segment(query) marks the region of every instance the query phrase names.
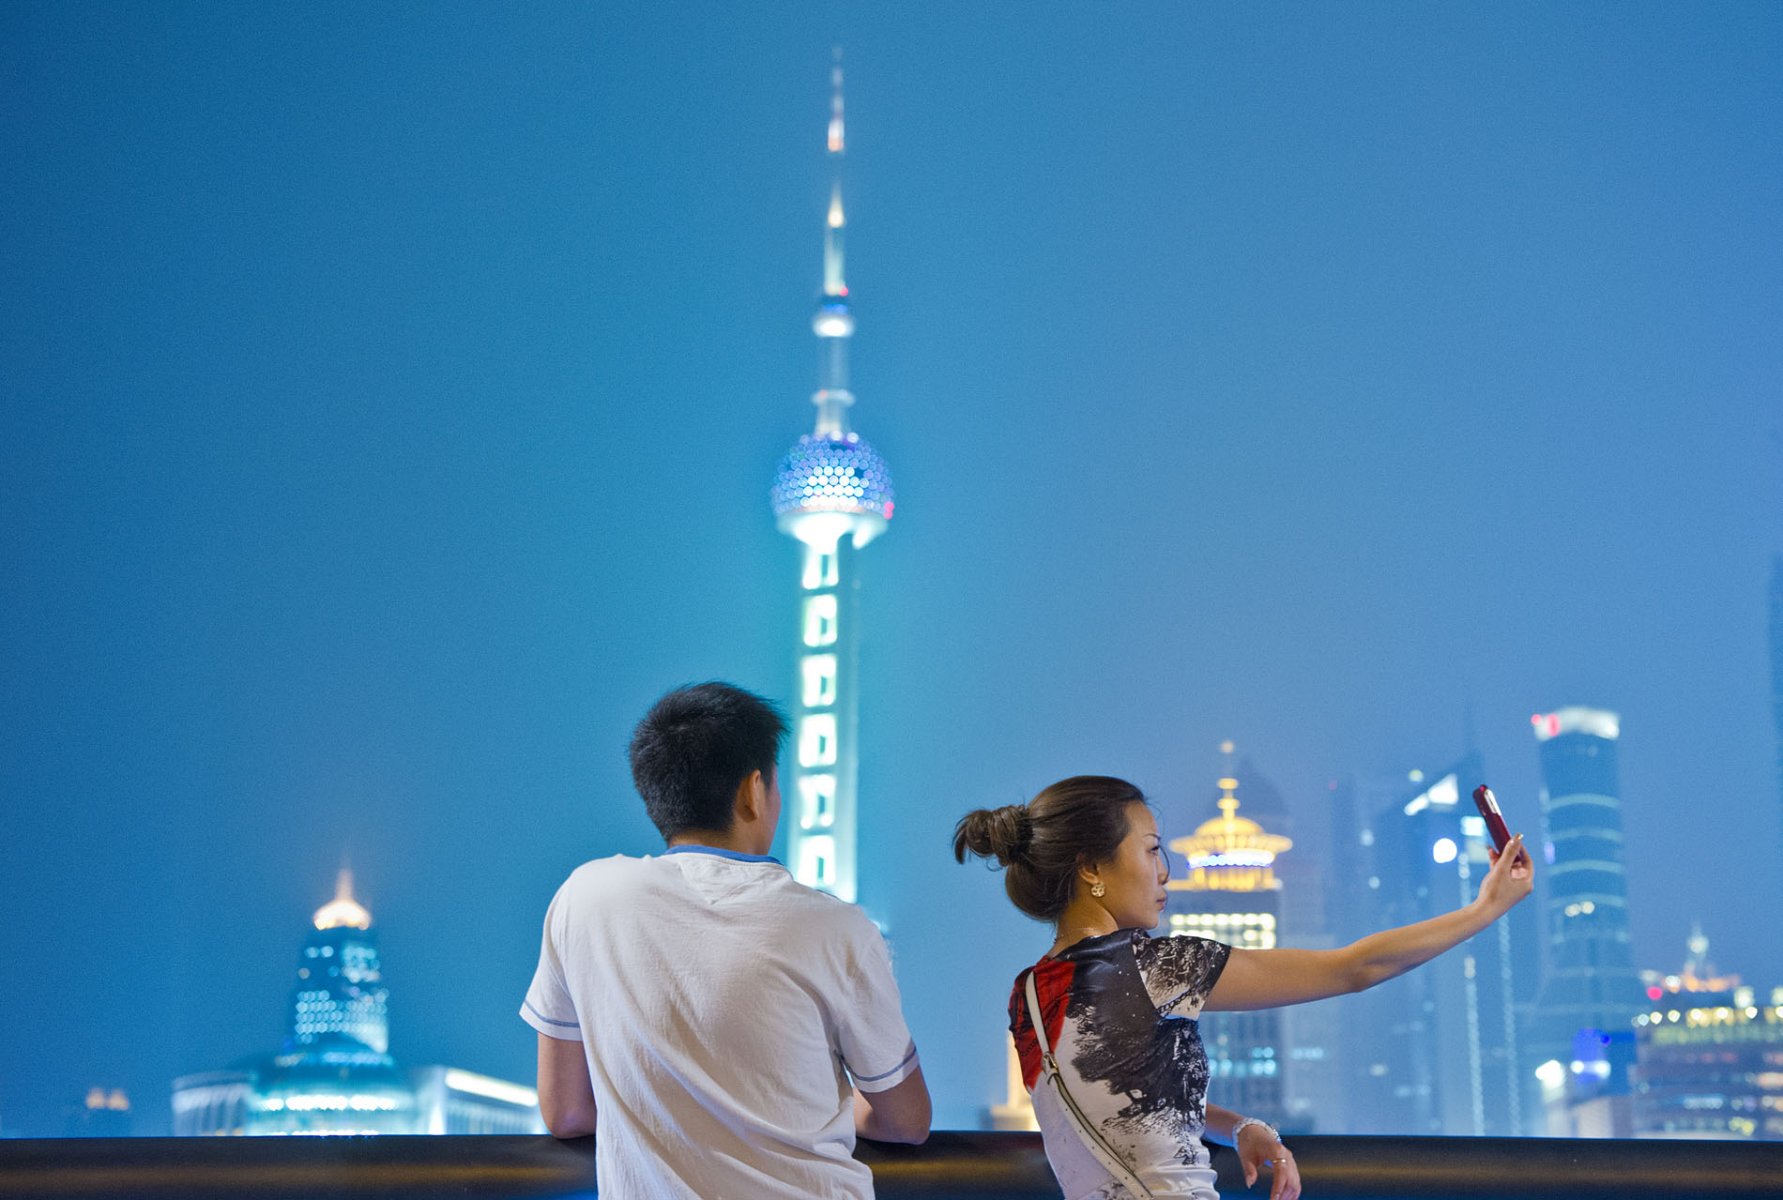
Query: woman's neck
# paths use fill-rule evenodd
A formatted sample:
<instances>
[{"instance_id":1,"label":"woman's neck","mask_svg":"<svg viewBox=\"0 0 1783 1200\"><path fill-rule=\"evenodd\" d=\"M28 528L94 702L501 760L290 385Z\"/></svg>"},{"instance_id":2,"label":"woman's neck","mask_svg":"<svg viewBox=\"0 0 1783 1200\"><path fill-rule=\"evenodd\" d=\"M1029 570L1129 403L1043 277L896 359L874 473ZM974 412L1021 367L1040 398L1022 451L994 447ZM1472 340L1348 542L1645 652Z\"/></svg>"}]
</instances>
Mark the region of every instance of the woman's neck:
<instances>
[{"instance_id":1,"label":"woman's neck","mask_svg":"<svg viewBox=\"0 0 1783 1200\"><path fill-rule=\"evenodd\" d=\"M1119 927L1107 911L1097 904L1074 901L1061 916L1057 925L1055 941L1047 957L1055 956L1070 946L1089 937L1102 936L1116 931Z\"/></svg>"}]
</instances>

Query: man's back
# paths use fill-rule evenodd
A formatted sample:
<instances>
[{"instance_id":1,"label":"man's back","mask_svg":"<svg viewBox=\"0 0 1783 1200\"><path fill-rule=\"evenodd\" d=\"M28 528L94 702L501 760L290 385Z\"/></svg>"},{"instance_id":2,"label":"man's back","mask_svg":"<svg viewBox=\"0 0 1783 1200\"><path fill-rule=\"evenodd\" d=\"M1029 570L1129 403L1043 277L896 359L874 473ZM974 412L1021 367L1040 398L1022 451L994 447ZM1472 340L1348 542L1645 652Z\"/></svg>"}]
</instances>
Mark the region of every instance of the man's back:
<instances>
[{"instance_id":1,"label":"man's back","mask_svg":"<svg viewBox=\"0 0 1783 1200\"><path fill-rule=\"evenodd\" d=\"M860 910L798 884L772 859L683 845L658 857L600 859L577 869L559 891L547 915L540 964L521 1014L543 1035L584 1044L599 1114L598 1173L603 1197L741 1197L872 1196L870 1173L853 1159L854 1113L847 1070L864 1090L883 1090L918 1068L883 940Z\"/></svg>"}]
</instances>

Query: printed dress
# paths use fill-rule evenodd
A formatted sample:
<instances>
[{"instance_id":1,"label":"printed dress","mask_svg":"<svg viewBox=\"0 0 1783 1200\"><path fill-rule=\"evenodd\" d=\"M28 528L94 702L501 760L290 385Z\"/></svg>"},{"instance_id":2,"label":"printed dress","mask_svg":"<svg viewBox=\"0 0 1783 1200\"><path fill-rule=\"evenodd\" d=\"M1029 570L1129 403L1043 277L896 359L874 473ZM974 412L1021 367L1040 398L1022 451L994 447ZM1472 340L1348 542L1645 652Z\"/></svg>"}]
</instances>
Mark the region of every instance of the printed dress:
<instances>
[{"instance_id":1,"label":"printed dress","mask_svg":"<svg viewBox=\"0 0 1783 1200\"><path fill-rule=\"evenodd\" d=\"M1033 972L1046 1030L1064 1083L1079 1107L1153 1194L1217 1200L1212 1167L1200 1138L1204 1126L1208 1068L1196 1018L1231 954L1225 944L1192 937L1153 938L1143 930L1122 930L1083 940L1018 975L1010 1000L1010 1025L1050 1162L1067 1200L1126 1197L1128 1193L1094 1157L1051 1086L1039 1085L1042 1061L1027 1009L1025 983Z\"/></svg>"}]
</instances>

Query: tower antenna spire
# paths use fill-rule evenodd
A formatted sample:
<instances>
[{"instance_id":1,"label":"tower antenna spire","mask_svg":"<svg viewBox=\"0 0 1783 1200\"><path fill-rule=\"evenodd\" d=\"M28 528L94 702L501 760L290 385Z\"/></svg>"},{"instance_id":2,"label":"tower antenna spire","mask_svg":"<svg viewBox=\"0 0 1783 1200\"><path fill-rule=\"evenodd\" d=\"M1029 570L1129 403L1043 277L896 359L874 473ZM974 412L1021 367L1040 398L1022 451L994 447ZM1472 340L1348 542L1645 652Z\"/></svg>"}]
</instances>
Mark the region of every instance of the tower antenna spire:
<instances>
[{"instance_id":1,"label":"tower antenna spire","mask_svg":"<svg viewBox=\"0 0 1783 1200\"><path fill-rule=\"evenodd\" d=\"M845 277L844 248L845 215L842 201L841 172L845 149L845 132L841 49L836 47L831 74L832 96L827 138L827 152L831 173L831 195L826 217L824 254L823 293L825 300L844 299L848 293Z\"/></svg>"},{"instance_id":2,"label":"tower antenna spire","mask_svg":"<svg viewBox=\"0 0 1783 1200\"><path fill-rule=\"evenodd\" d=\"M824 437L846 436L849 431L848 410L854 402L848 379L848 343L854 329L845 276L845 215L842 197L842 164L845 151L845 132L841 48L833 49L831 106L826 145L831 174L831 193L825 221L822 296L812 327L820 341L819 386L813 398L817 411L815 434Z\"/></svg>"}]
</instances>

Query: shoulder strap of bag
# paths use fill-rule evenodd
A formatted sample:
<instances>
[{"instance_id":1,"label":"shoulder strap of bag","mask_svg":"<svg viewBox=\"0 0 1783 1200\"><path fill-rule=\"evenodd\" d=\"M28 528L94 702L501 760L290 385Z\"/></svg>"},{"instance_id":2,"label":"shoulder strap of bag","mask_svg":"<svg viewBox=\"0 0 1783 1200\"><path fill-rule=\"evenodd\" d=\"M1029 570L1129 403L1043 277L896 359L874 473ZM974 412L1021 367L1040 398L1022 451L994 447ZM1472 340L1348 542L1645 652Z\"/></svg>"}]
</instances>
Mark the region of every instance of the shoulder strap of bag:
<instances>
[{"instance_id":1,"label":"shoulder strap of bag","mask_svg":"<svg viewBox=\"0 0 1783 1200\"><path fill-rule=\"evenodd\" d=\"M1044 1077L1054 1088L1086 1148L1137 1200L1152 1200L1152 1194L1083 1112L1067 1089L1049 1044L1035 982L1035 972L1030 969L1025 982L1025 994L1030 1021L1041 1053Z\"/></svg>"}]
</instances>

